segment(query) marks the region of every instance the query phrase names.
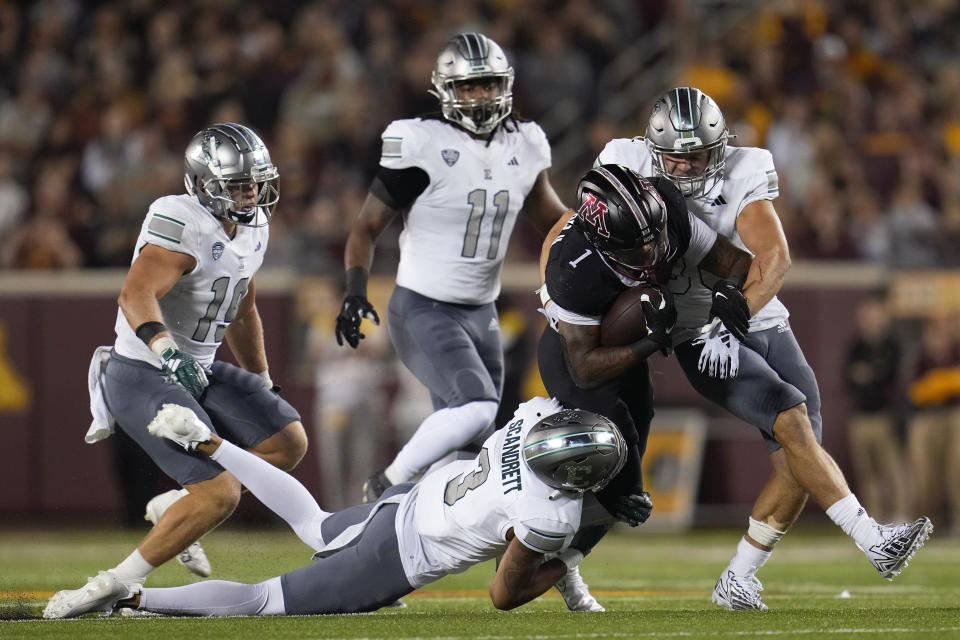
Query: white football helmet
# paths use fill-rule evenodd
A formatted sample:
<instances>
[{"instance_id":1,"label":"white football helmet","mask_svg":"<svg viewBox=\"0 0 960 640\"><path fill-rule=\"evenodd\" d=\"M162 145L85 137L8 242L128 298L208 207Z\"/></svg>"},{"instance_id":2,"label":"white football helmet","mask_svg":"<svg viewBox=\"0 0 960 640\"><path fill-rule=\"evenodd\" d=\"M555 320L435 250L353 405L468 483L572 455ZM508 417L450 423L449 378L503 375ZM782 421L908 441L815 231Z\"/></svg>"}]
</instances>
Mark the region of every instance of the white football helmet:
<instances>
[{"instance_id":1,"label":"white football helmet","mask_svg":"<svg viewBox=\"0 0 960 640\"><path fill-rule=\"evenodd\" d=\"M272 163L268 149L257 133L247 126L233 123L216 123L198 132L187 146L184 163L184 182L188 193L197 197L201 204L216 216L243 226L263 226L268 225L279 199L277 183L279 174L277 168ZM256 200L244 199L244 193L253 194L252 186L256 187Z\"/></svg>"},{"instance_id":2,"label":"white football helmet","mask_svg":"<svg viewBox=\"0 0 960 640\"><path fill-rule=\"evenodd\" d=\"M656 172L676 184L685 197L695 197L709 192L722 177L724 168L726 144L729 136L724 117L716 102L708 95L693 87L680 87L667 92L653 105L644 139L653 159L653 164ZM663 155L681 155L705 150L709 155L705 170L698 175L679 175L668 172Z\"/></svg>"},{"instance_id":3,"label":"white football helmet","mask_svg":"<svg viewBox=\"0 0 960 640\"><path fill-rule=\"evenodd\" d=\"M490 132L511 113L513 102L512 89L514 78L514 72L500 46L490 38L478 33L461 33L453 37L443 48L437 58L431 79L434 90L429 91L439 99L444 118L475 134L485 134ZM457 84L467 80L490 79L495 81L499 88L496 97L479 99L463 99L458 95Z\"/></svg>"}]
</instances>

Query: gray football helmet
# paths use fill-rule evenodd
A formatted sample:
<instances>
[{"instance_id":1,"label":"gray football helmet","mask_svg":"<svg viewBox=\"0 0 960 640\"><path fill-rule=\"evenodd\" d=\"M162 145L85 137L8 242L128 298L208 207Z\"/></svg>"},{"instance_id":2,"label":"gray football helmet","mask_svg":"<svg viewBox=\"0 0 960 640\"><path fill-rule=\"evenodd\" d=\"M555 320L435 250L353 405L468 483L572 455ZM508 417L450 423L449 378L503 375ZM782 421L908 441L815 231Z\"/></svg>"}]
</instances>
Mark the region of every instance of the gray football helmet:
<instances>
[{"instance_id":1,"label":"gray football helmet","mask_svg":"<svg viewBox=\"0 0 960 640\"><path fill-rule=\"evenodd\" d=\"M475 134L485 134L490 132L511 113L513 102L512 88L514 80L514 72L500 46L490 38L478 33L460 33L449 40L438 56L430 79L434 89L429 92L439 99L444 118ZM481 99L461 99L457 92L457 83L481 78L494 80L500 89L496 97Z\"/></svg>"},{"instance_id":2,"label":"gray football helmet","mask_svg":"<svg viewBox=\"0 0 960 640\"><path fill-rule=\"evenodd\" d=\"M708 95L693 87L680 87L667 92L653 105L644 137L645 142L652 156L655 171L676 184L685 197L699 196L709 192L722 177L724 168L726 144L729 136L724 117L716 102ZM664 162L664 155L679 155L706 150L709 154L705 171L693 177L669 173Z\"/></svg>"},{"instance_id":3,"label":"gray football helmet","mask_svg":"<svg viewBox=\"0 0 960 640\"><path fill-rule=\"evenodd\" d=\"M197 197L200 203L214 215L239 225L250 226L265 226L269 223L280 197L277 184L279 174L262 139L249 127L233 123L216 123L198 132L187 146L184 162L184 182L188 193ZM254 184L256 188L256 201L244 200L244 191L252 195Z\"/></svg>"},{"instance_id":4,"label":"gray football helmet","mask_svg":"<svg viewBox=\"0 0 960 640\"><path fill-rule=\"evenodd\" d=\"M523 444L524 459L531 470L545 483L552 488L569 491L596 491L604 487L624 466L627 456L627 446L617 427L608 419L598 414L582 410L565 410L544 418L529 430Z\"/></svg>"}]
</instances>

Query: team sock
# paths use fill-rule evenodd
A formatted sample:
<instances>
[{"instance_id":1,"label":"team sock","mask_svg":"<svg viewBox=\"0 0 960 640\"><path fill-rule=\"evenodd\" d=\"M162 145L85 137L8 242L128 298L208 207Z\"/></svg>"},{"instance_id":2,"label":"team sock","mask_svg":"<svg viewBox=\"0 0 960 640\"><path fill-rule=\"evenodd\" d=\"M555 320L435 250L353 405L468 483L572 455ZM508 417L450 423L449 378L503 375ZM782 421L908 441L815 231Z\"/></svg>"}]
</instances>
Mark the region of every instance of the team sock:
<instances>
[{"instance_id":1,"label":"team sock","mask_svg":"<svg viewBox=\"0 0 960 640\"><path fill-rule=\"evenodd\" d=\"M452 452L461 449L488 431L496 417L497 403L492 401L478 401L455 407L438 410L424 420L408 443L403 447L394 460L385 470L386 477L393 484L408 482L434 462Z\"/></svg>"},{"instance_id":2,"label":"team sock","mask_svg":"<svg viewBox=\"0 0 960 640\"><path fill-rule=\"evenodd\" d=\"M729 568L735 574L739 576L753 576L765 563L769 558L773 551L766 551L758 548L742 537L737 545L737 549L729 564Z\"/></svg>"},{"instance_id":3,"label":"team sock","mask_svg":"<svg viewBox=\"0 0 960 640\"><path fill-rule=\"evenodd\" d=\"M308 490L294 477L257 456L225 440L210 457L233 475L266 506L288 523L301 540L316 550L324 545L319 525L330 513L322 510Z\"/></svg>"},{"instance_id":4,"label":"team sock","mask_svg":"<svg viewBox=\"0 0 960 640\"><path fill-rule=\"evenodd\" d=\"M142 584L149 573L153 571L155 567L145 560L137 548L130 555L115 567L111 570L124 582L135 582Z\"/></svg>"},{"instance_id":5,"label":"team sock","mask_svg":"<svg viewBox=\"0 0 960 640\"><path fill-rule=\"evenodd\" d=\"M826 510L826 514L849 536L850 536L861 549L867 549L876 544L879 538L876 521L868 515L866 511L861 505L855 495L852 493L837 501Z\"/></svg>"}]
</instances>

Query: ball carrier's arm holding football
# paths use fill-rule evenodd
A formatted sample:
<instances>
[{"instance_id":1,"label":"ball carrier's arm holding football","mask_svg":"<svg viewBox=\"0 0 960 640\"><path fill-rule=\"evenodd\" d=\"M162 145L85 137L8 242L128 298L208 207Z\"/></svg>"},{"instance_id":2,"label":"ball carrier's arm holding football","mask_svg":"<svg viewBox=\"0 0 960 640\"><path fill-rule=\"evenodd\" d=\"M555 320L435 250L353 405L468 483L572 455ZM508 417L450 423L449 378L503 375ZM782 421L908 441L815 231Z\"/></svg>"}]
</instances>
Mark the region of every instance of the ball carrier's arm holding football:
<instances>
[{"instance_id":1,"label":"ball carrier's arm holding football","mask_svg":"<svg viewBox=\"0 0 960 640\"><path fill-rule=\"evenodd\" d=\"M597 497L614 516L636 525L650 512L641 507L643 492L640 465L653 412L647 357L670 346L670 331L676 315L669 293L657 283L667 282L673 264L682 259L739 282L748 272L751 256L733 246L687 212L681 194L669 181L659 178L648 180L623 166L605 165L590 169L578 185L578 211L549 248L541 297L550 323L541 337L538 355L541 376L549 394L572 405L616 415L628 445L628 460L622 471ZM604 316L616 305L622 294L635 288L642 291L637 308L644 313L625 314L615 334L603 332ZM586 554L607 529L601 528L579 533L574 545ZM580 580L579 600L595 610L602 609ZM629 314L635 321L632 335Z\"/></svg>"},{"instance_id":2,"label":"ball carrier's arm holding football","mask_svg":"<svg viewBox=\"0 0 960 640\"><path fill-rule=\"evenodd\" d=\"M504 362L495 302L501 287L500 276L510 236L521 210L545 233L567 210L552 188L546 171L551 166L551 151L544 132L536 123L522 120L512 111L514 71L501 48L485 35L464 32L451 39L439 53L432 76L433 92L440 102L441 113L392 122L383 133L380 167L348 238L345 252L346 292L336 326L337 341L356 348L363 337L360 328L362 318L380 321L365 292L378 236L400 214L403 218L396 283L386 314L391 342L403 363L431 391L435 412L427 417L389 466L372 474L363 487L365 500L375 500L388 486L412 480L431 465L452 453L480 443L492 429L502 393Z\"/></svg>"}]
</instances>

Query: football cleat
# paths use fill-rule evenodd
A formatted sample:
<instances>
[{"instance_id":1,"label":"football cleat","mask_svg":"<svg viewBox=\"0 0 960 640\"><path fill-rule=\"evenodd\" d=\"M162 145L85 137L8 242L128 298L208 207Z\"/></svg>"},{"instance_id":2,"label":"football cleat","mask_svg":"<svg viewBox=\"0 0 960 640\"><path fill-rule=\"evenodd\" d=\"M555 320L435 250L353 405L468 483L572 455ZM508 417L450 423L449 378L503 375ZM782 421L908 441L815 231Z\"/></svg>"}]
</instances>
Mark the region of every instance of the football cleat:
<instances>
[{"instance_id":1,"label":"football cleat","mask_svg":"<svg viewBox=\"0 0 960 640\"><path fill-rule=\"evenodd\" d=\"M198 541L191 544L177 555L177 560L191 572L201 577L210 577L212 570L211 565L204 550ZM167 508L189 492L185 489L167 491L156 496L147 503L144 519L156 525Z\"/></svg>"},{"instance_id":2,"label":"football cleat","mask_svg":"<svg viewBox=\"0 0 960 640\"><path fill-rule=\"evenodd\" d=\"M555 586L560 593L569 610L579 612L604 612L605 609L590 592L579 571L579 565L568 569L564 577L556 582Z\"/></svg>"},{"instance_id":3,"label":"football cleat","mask_svg":"<svg viewBox=\"0 0 960 640\"><path fill-rule=\"evenodd\" d=\"M385 491L393 485L387 478L383 470L379 470L369 476L362 486L362 503L371 503L376 502Z\"/></svg>"},{"instance_id":4,"label":"football cleat","mask_svg":"<svg viewBox=\"0 0 960 640\"><path fill-rule=\"evenodd\" d=\"M112 612L118 602L140 592L141 585L135 582L125 583L111 570L99 572L97 576L89 578L87 584L77 589L59 591L50 598L43 612L43 618L48 619L59 619L76 617L92 611L99 611Z\"/></svg>"},{"instance_id":5,"label":"football cleat","mask_svg":"<svg viewBox=\"0 0 960 640\"><path fill-rule=\"evenodd\" d=\"M154 418L147 426L149 433L157 437L165 438L177 443L189 452L196 449L197 445L210 439L211 433L209 429L196 415L193 410L180 405L165 403Z\"/></svg>"},{"instance_id":6,"label":"football cleat","mask_svg":"<svg viewBox=\"0 0 960 640\"><path fill-rule=\"evenodd\" d=\"M883 578L892 580L901 573L915 553L922 547L933 531L933 525L929 518L921 517L913 523L907 523L896 525L877 525L881 541L867 549L862 549L868 558Z\"/></svg>"},{"instance_id":7,"label":"football cleat","mask_svg":"<svg viewBox=\"0 0 960 640\"><path fill-rule=\"evenodd\" d=\"M733 610L768 610L767 605L761 600L760 593L763 589L761 582L755 575L749 576L738 576L731 569L726 569L716 583L712 596L712 601L718 605Z\"/></svg>"}]
</instances>

